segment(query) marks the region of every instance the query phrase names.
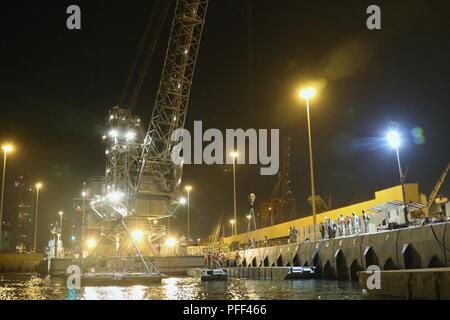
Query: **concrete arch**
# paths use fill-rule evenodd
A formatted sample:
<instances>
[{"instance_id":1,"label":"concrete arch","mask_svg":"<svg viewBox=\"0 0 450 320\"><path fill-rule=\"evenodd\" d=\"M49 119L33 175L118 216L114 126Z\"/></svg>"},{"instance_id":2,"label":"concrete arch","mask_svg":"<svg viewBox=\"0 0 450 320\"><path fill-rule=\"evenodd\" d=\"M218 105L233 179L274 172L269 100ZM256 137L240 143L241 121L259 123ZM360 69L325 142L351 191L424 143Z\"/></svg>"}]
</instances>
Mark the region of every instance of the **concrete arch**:
<instances>
[{"instance_id":1,"label":"concrete arch","mask_svg":"<svg viewBox=\"0 0 450 320\"><path fill-rule=\"evenodd\" d=\"M297 266L295 267L301 266L299 255L298 253L296 254L295 255L293 259L293 266Z\"/></svg>"},{"instance_id":2,"label":"concrete arch","mask_svg":"<svg viewBox=\"0 0 450 320\"><path fill-rule=\"evenodd\" d=\"M404 244L401 254L402 254L403 260L404 269L416 269L421 268L421 257L412 245L408 243L409 244Z\"/></svg>"},{"instance_id":3,"label":"concrete arch","mask_svg":"<svg viewBox=\"0 0 450 320\"><path fill-rule=\"evenodd\" d=\"M263 266L265 267L269 267L269 260L268 256L265 256L264 260L263 261Z\"/></svg>"},{"instance_id":4,"label":"concrete arch","mask_svg":"<svg viewBox=\"0 0 450 320\"><path fill-rule=\"evenodd\" d=\"M323 278L326 279L333 279L335 278L335 274L332 265L332 263L328 260L325 264L323 268Z\"/></svg>"},{"instance_id":5,"label":"concrete arch","mask_svg":"<svg viewBox=\"0 0 450 320\"><path fill-rule=\"evenodd\" d=\"M438 255L433 255L429 262L427 267L430 268L440 268L445 267L445 263L444 263L440 260Z\"/></svg>"},{"instance_id":6,"label":"concrete arch","mask_svg":"<svg viewBox=\"0 0 450 320\"><path fill-rule=\"evenodd\" d=\"M350 266L350 280L353 281L359 281L357 273L360 271L362 271L362 269L357 260L355 259Z\"/></svg>"},{"instance_id":7,"label":"concrete arch","mask_svg":"<svg viewBox=\"0 0 450 320\"><path fill-rule=\"evenodd\" d=\"M252 267L257 267L257 260L256 256L254 257L253 258L251 264Z\"/></svg>"},{"instance_id":8,"label":"concrete arch","mask_svg":"<svg viewBox=\"0 0 450 320\"><path fill-rule=\"evenodd\" d=\"M338 249L335 255L336 276L337 280L348 280L349 278L349 270L348 270L346 258L342 250Z\"/></svg>"},{"instance_id":9,"label":"concrete arch","mask_svg":"<svg viewBox=\"0 0 450 320\"><path fill-rule=\"evenodd\" d=\"M365 264L367 268L371 266L379 266L379 260L377 255L373 247L367 247L364 252L364 256Z\"/></svg>"},{"instance_id":10,"label":"concrete arch","mask_svg":"<svg viewBox=\"0 0 450 320\"><path fill-rule=\"evenodd\" d=\"M387 271L391 270L395 270L398 268L395 265L395 264L392 258L388 257L383 266L383 270Z\"/></svg>"},{"instance_id":11,"label":"concrete arch","mask_svg":"<svg viewBox=\"0 0 450 320\"><path fill-rule=\"evenodd\" d=\"M281 255L279 255L276 262L276 266L281 267L279 266L284 266L283 264L283 260Z\"/></svg>"}]
</instances>

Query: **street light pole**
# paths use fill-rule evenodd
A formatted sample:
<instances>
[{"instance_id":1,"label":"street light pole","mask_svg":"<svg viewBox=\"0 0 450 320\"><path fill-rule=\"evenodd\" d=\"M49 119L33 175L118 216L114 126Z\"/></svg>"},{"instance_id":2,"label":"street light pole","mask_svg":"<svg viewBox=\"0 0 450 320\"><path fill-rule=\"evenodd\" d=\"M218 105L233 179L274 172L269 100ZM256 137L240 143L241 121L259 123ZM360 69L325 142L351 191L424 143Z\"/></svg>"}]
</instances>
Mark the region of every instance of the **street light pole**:
<instances>
[{"instance_id":1,"label":"street light pole","mask_svg":"<svg viewBox=\"0 0 450 320\"><path fill-rule=\"evenodd\" d=\"M404 182L404 176L401 164L399 150L398 146L396 146L396 153L398 165L400 180L402 190L403 204L404 213L405 223L408 224L409 224L408 214L406 198L406 194Z\"/></svg>"},{"instance_id":2,"label":"street light pole","mask_svg":"<svg viewBox=\"0 0 450 320\"><path fill-rule=\"evenodd\" d=\"M233 152L232 151L231 156L233 160L233 180L234 204L234 222L234 236L237 236L237 210L236 191L236 160L238 156L238 154L237 152Z\"/></svg>"},{"instance_id":3,"label":"street light pole","mask_svg":"<svg viewBox=\"0 0 450 320\"><path fill-rule=\"evenodd\" d=\"M189 244L190 236L190 193L192 190L192 186L186 186L185 191L186 189L188 197L187 200L187 240Z\"/></svg>"},{"instance_id":4,"label":"street light pole","mask_svg":"<svg viewBox=\"0 0 450 320\"><path fill-rule=\"evenodd\" d=\"M310 113L310 99L315 96L316 92L315 88L305 88L300 91L300 96L306 101L307 113L308 131L309 149L310 167L311 189L311 197L313 216L313 236L314 242L316 239L316 213L315 192L314 169L313 157L312 140L311 120Z\"/></svg>"},{"instance_id":5,"label":"street light pole","mask_svg":"<svg viewBox=\"0 0 450 320\"><path fill-rule=\"evenodd\" d=\"M42 187L42 183L38 183L35 185L36 189L36 198L35 217L35 223L34 238L34 242L33 251L36 255L37 237L37 230L38 222L37 224L38 219L38 215L39 197L39 191Z\"/></svg>"},{"instance_id":6,"label":"street light pole","mask_svg":"<svg viewBox=\"0 0 450 320\"><path fill-rule=\"evenodd\" d=\"M5 145L2 147L4 154L3 168L2 187L1 197L0 208L0 251L2 247L2 235L3 217L4 199L5 179L6 175L6 171L7 153L12 151L12 146L10 145Z\"/></svg>"}]
</instances>

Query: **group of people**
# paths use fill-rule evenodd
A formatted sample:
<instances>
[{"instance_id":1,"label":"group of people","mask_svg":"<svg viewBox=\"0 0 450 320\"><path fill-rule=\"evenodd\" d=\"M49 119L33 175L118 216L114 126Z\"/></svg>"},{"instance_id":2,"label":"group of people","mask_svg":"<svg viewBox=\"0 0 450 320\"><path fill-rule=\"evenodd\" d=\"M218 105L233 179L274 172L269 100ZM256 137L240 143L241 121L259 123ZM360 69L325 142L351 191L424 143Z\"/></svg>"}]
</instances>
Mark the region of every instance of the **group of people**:
<instances>
[{"instance_id":1,"label":"group of people","mask_svg":"<svg viewBox=\"0 0 450 320\"><path fill-rule=\"evenodd\" d=\"M205 267L207 267L211 269L221 268L226 266L227 257L223 254L217 253L213 253L209 251L205 251L204 254L204 263Z\"/></svg>"},{"instance_id":2,"label":"group of people","mask_svg":"<svg viewBox=\"0 0 450 320\"><path fill-rule=\"evenodd\" d=\"M362 217L359 217L354 211L351 216L344 217L341 213L336 222L328 217L325 218L325 222L321 222L319 228L322 239L326 238L330 239L338 237L348 236L356 234L360 234L362 232L361 227L364 226L364 232L367 233L371 230L369 229L370 221L370 217L363 209L362 213Z\"/></svg>"},{"instance_id":3,"label":"group of people","mask_svg":"<svg viewBox=\"0 0 450 320\"><path fill-rule=\"evenodd\" d=\"M299 233L296 227L294 225L293 227L289 227L289 239L290 243L297 243L298 241L298 235Z\"/></svg>"}]
</instances>

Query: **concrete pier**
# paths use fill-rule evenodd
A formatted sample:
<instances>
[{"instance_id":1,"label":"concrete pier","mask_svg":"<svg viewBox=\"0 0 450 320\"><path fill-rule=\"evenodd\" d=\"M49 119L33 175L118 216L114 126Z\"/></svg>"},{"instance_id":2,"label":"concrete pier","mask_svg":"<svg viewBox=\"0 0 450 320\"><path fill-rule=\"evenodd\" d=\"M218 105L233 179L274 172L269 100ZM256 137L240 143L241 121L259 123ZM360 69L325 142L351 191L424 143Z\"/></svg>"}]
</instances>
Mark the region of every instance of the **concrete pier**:
<instances>
[{"instance_id":1,"label":"concrete pier","mask_svg":"<svg viewBox=\"0 0 450 320\"><path fill-rule=\"evenodd\" d=\"M436 268L434 269L421 269L407 270L383 271L379 273L380 279L380 284L379 288L368 288L368 278L374 274L365 272L358 273L360 286L372 295L386 297L406 299L421 299L450 300L450 268Z\"/></svg>"},{"instance_id":2,"label":"concrete pier","mask_svg":"<svg viewBox=\"0 0 450 320\"><path fill-rule=\"evenodd\" d=\"M275 267L298 266L316 266L318 277L328 279L357 280L357 273L364 270L373 265L379 266L381 270L421 269L450 267L449 261L445 249L450 247L450 223L442 223L421 227L417 227L367 234L363 234L341 238L271 247L259 248L239 251L240 260L235 262L236 252L228 253L228 266L247 267Z\"/></svg>"},{"instance_id":3,"label":"concrete pier","mask_svg":"<svg viewBox=\"0 0 450 320\"><path fill-rule=\"evenodd\" d=\"M4 253L0 253L0 273L4 273L8 272L15 273L23 273L34 272L38 270L39 265L43 260L44 258L42 254L26 254Z\"/></svg>"}]
</instances>

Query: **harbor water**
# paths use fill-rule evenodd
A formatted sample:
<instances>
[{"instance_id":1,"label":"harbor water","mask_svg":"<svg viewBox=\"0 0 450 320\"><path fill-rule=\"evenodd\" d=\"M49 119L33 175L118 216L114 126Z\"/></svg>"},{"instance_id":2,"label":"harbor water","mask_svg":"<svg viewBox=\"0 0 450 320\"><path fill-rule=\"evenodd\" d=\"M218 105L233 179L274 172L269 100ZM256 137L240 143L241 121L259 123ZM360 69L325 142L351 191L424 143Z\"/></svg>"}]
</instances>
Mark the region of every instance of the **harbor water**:
<instances>
[{"instance_id":1,"label":"harbor water","mask_svg":"<svg viewBox=\"0 0 450 320\"><path fill-rule=\"evenodd\" d=\"M198 279L186 277L169 277L164 279L160 285L146 286L116 287L91 287L78 290L67 290L65 281L60 278L42 277L36 274L2 274L0 278L0 300L331 300L342 299L357 300L370 299L362 292L357 283L345 281L317 280L302 280L258 281L242 279L230 279L225 282L202 282Z\"/></svg>"}]
</instances>

